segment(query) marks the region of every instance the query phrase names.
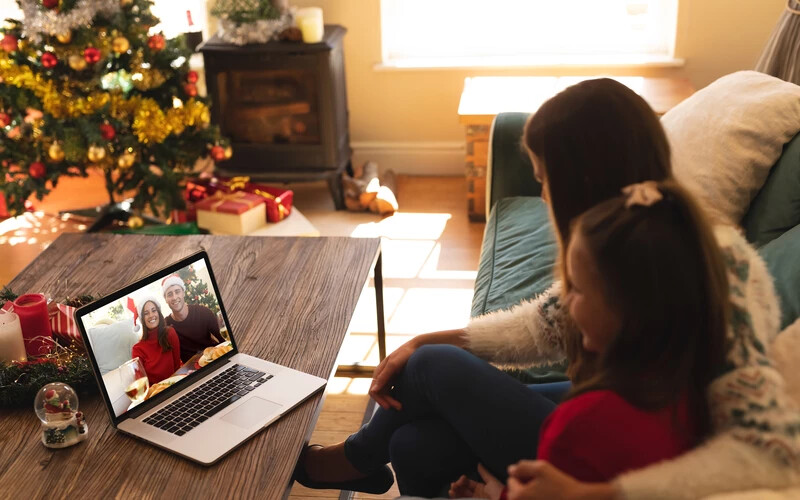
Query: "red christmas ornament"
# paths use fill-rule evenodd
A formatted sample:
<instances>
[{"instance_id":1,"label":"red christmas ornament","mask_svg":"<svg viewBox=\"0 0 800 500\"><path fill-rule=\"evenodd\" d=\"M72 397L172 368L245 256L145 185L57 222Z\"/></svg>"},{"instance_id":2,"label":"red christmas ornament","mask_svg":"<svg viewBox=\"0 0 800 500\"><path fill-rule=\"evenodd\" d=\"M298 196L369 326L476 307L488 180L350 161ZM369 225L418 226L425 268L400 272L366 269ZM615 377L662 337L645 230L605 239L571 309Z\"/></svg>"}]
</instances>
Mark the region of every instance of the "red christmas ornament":
<instances>
[{"instance_id":1,"label":"red christmas ornament","mask_svg":"<svg viewBox=\"0 0 800 500\"><path fill-rule=\"evenodd\" d=\"M225 159L225 155L224 150L225 149L218 145L211 148L210 154L213 160L217 161L221 161Z\"/></svg>"},{"instance_id":2,"label":"red christmas ornament","mask_svg":"<svg viewBox=\"0 0 800 500\"><path fill-rule=\"evenodd\" d=\"M104 140L110 141L115 138L116 132L113 126L107 123L102 123L99 128L101 135Z\"/></svg>"},{"instance_id":3,"label":"red christmas ornament","mask_svg":"<svg viewBox=\"0 0 800 500\"><path fill-rule=\"evenodd\" d=\"M159 34L154 35L150 36L147 43L150 49L154 51L159 51L164 49L166 41L163 35Z\"/></svg>"},{"instance_id":4,"label":"red christmas ornament","mask_svg":"<svg viewBox=\"0 0 800 500\"><path fill-rule=\"evenodd\" d=\"M56 66L58 62L56 55L50 52L46 52L42 54L41 59L42 66L45 68L50 69Z\"/></svg>"},{"instance_id":5,"label":"red christmas ornament","mask_svg":"<svg viewBox=\"0 0 800 500\"><path fill-rule=\"evenodd\" d=\"M11 117L7 113L1 112L0 113L0 128L2 128L8 126L11 122Z\"/></svg>"},{"instance_id":6,"label":"red christmas ornament","mask_svg":"<svg viewBox=\"0 0 800 500\"><path fill-rule=\"evenodd\" d=\"M5 35L0 42L0 48L7 52L13 52L17 50L18 46L18 39L14 36L10 34L5 34Z\"/></svg>"},{"instance_id":7,"label":"red christmas ornament","mask_svg":"<svg viewBox=\"0 0 800 500\"><path fill-rule=\"evenodd\" d=\"M100 61L101 55L100 51L96 48L92 47L88 47L84 50L83 54L85 61L89 64L94 64Z\"/></svg>"},{"instance_id":8,"label":"red christmas ornament","mask_svg":"<svg viewBox=\"0 0 800 500\"><path fill-rule=\"evenodd\" d=\"M58 7L59 1L60 0L42 0L42 4L45 8L49 9L53 9L57 7Z\"/></svg>"},{"instance_id":9,"label":"red christmas ornament","mask_svg":"<svg viewBox=\"0 0 800 500\"><path fill-rule=\"evenodd\" d=\"M198 80L198 73L192 70L187 73L187 82L192 83L196 83Z\"/></svg>"},{"instance_id":10,"label":"red christmas ornament","mask_svg":"<svg viewBox=\"0 0 800 500\"><path fill-rule=\"evenodd\" d=\"M36 162L30 163L28 171L29 174L32 178L39 179L43 178L46 174L46 169L45 165L41 162Z\"/></svg>"},{"instance_id":11,"label":"red christmas ornament","mask_svg":"<svg viewBox=\"0 0 800 500\"><path fill-rule=\"evenodd\" d=\"M197 96L198 91L196 85L193 83L186 83L183 88L185 92L189 97L193 97Z\"/></svg>"}]
</instances>

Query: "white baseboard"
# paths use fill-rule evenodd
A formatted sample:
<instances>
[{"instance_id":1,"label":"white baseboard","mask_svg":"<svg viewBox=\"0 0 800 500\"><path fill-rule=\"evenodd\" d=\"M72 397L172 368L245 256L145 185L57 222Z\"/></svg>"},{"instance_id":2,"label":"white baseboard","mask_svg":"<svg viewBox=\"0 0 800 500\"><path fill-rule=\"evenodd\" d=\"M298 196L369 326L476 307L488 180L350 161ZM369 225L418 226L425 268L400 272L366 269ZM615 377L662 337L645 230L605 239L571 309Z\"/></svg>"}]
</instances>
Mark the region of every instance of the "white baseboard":
<instances>
[{"instance_id":1,"label":"white baseboard","mask_svg":"<svg viewBox=\"0 0 800 500\"><path fill-rule=\"evenodd\" d=\"M439 176L463 176L465 172L465 144L461 142L397 142L358 141L350 143L353 150L353 164L355 168L367 161L376 161L381 173L390 169L397 174Z\"/></svg>"}]
</instances>

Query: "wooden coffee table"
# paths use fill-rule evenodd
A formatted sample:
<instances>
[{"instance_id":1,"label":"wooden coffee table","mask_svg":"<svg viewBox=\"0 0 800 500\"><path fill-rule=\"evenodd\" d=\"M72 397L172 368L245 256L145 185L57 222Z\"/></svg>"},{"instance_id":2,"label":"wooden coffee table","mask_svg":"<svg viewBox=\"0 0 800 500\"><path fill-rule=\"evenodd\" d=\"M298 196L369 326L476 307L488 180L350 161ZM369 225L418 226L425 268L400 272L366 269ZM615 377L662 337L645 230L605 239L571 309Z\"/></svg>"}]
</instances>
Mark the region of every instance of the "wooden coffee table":
<instances>
[{"instance_id":1,"label":"wooden coffee table","mask_svg":"<svg viewBox=\"0 0 800 500\"><path fill-rule=\"evenodd\" d=\"M380 290L380 243L379 239L198 236L156 236L89 234L63 234L8 285L17 292L44 292L56 298L83 293L107 294L203 248L208 252L233 331L241 351L327 379L334 373L336 360L358 299L374 267L376 291ZM4 491L32 499L50 496L100 498L205 498L210 496L278 499L288 497L292 473L302 447L308 440L319 415L324 393L315 395L211 467L201 466L114 431L99 394L80 396L80 405L89 426L88 440L69 448L55 451L42 446L40 424L31 407L2 412L0 420L0 482ZM383 324L382 307L379 307L379 326Z\"/></svg>"}]
</instances>

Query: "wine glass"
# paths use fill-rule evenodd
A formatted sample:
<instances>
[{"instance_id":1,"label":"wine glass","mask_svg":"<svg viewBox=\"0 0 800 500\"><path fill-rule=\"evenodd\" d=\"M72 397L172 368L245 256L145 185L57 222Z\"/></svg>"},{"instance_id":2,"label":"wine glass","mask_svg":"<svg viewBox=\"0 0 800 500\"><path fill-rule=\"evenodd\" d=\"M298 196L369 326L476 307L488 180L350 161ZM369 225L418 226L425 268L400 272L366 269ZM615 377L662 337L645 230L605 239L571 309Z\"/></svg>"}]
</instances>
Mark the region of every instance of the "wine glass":
<instances>
[{"instance_id":1,"label":"wine glass","mask_svg":"<svg viewBox=\"0 0 800 500\"><path fill-rule=\"evenodd\" d=\"M120 368L120 375L126 395L131 399L134 404L140 403L144 400L149 388L149 381L142 362L138 356L123 364Z\"/></svg>"}]
</instances>

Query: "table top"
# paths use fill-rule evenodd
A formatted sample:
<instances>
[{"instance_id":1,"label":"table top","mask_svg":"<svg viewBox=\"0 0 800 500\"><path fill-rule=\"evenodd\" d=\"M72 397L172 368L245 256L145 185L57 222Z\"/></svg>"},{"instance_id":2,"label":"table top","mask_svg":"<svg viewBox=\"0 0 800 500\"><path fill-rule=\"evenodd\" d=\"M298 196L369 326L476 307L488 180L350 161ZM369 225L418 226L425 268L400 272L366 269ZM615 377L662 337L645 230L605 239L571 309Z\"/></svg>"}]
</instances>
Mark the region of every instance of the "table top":
<instances>
[{"instance_id":1,"label":"table top","mask_svg":"<svg viewBox=\"0 0 800 500\"><path fill-rule=\"evenodd\" d=\"M44 292L56 298L79 293L107 294L203 248L208 252L233 331L241 351L324 378L330 378L357 301L380 252L379 239L206 236L160 236L89 234L63 234L32 262L8 286L14 290ZM55 494L60 497L199 498L221 493L224 497L281 498L288 492L291 475L300 452L316 422L324 395L318 393L211 467L203 467L115 431L99 394L80 397L80 409L85 415L90 430L86 441L58 451L42 446L40 422L30 407L3 412L0 421L0 481L3 490L20 496L39 498Z\"/></svg>"},{"instance_id":2,"label":"table top","mask_svg":"<svg viewBox=\"0 0 800 500\"><path fill-rule=\"evenodd\" d=\"M465 124L490 124L497 113L514 111L523 112L535 112L542 103L563 89L584 80L597 77L592 76L570 77L478 77L466 78L458 110L461 122ZM676 78L625 77L609 77L627 86L642 96L660 116L682 101L693 94L695 90L688 79Z\"/></svg>"}]
</instances>

